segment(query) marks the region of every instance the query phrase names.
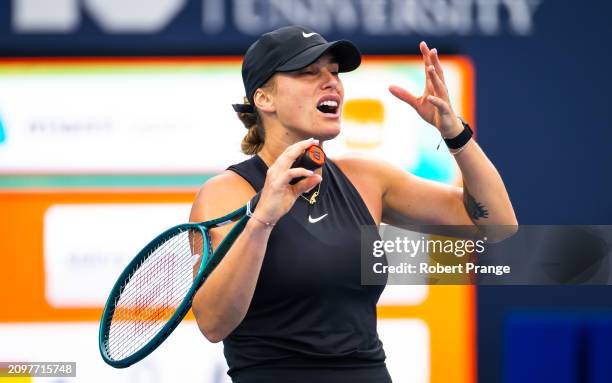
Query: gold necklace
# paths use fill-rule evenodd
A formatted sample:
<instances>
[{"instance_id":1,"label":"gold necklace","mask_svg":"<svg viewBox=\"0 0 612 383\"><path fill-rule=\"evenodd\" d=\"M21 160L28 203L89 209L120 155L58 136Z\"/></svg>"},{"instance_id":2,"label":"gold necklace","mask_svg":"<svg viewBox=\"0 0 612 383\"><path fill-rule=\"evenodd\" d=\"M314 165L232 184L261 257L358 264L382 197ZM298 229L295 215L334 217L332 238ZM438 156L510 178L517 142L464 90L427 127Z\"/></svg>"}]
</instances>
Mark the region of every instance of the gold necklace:
<instances>
[{"instance_id":1,"label":"gold necklace","mask_svg":"<svg viewBox=\"0 0 612 383\"><path fill-rule=\"evenodd\" d=\"M307 201L310 205L314 205L315 204L320 191L322 181L321 183L319 183L317 190L314 192L310 198L306 198L303 194L300 194L300 197Z\"/></svg>"}]
</instances>

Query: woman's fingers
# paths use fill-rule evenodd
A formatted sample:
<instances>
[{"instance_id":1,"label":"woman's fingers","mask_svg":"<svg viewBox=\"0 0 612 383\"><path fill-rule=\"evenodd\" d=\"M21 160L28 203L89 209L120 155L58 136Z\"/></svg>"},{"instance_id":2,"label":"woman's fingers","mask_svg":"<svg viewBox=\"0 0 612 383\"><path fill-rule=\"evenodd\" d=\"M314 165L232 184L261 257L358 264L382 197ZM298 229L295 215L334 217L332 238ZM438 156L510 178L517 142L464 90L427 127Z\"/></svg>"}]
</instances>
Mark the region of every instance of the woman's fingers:
<instances>
[{"instance_id":1,"label":"woman's fingers","mask_svg":"<svg viewBox=\"0 0 612 383\"><path fill-rule=\"evenodd\" d=\"M312 176L314 173L313 171L303 168L291 168L287 170L279 176L278 181L283 185L287 184L295 178L306 177Z\"/></svg>"},{"instance_id":2,"label":"woman's fingers","mask_svg":"<svg viewBox=\"0 0 612 383\"><path fill-rule=\"evenodd\" d=\"M428 75L433 85L434 91L434 95L443 99L447 99L448 97L447 91L446 87L444 83L440 78L434 66L430 65L427 69Z\"/></svg>"},{"instance_id":3,"label":"woman's fingers","mask_svg":"<svg viewBox=\"0 0 612 383\"><path fill-rule=\"evenodd\" d=\"M431 95L427 97L427 100L432 104L439 110L441 114L447 114L451 113L450 107L448 103L444 100L438 97Z\"/></svg>"},{"instance_id":4,"label":"woman's fingers","mask_svg":"<svg viewBox=\"0 0 612 383\"><path fill-rule=\"evenodd\" d=\"M421 52L423 58L424 64L426 68L433 63L431 63L430 55L430 51L425 41L423 41L419 44L419 48Z\"/></svg>"},{"instance_id":5,"label":"woman's fingers","mask_svg":"<svg viewBox=\"0 0 612 383\"><path fill-rule=\"evenodd\" d=\"M310 191L314 187L322 181L322 177L316 173L311 176L306 177L306 178L301 180L294 185L294 189L296 197L302 194Z\"/></svg>"},{"instance_id":6,"label":"woman's fingers","mask_svg":"<svg viewBox=\"0 0 612 383\"><path fill-rule=\"evenodd\" d=\"M434 90L433 85L427 73L427 69L432 63L430 56L431 51L429 49L426 43L423 41L418 45L422 55L425 72L426 78L426 85L425 90L422 97L426 97L430 94L434 94Z\"/></svg>"},{"instance_id":7,"label":"woman's fingers","mask_svg":"<svg viewBox=\"0 0 612 383\"><path fill-rule=\"evenodd\" d=\"M299 194L310 189L321 181L321 177L310 170L301 167L289 168L301 154L311 145L318 144L318 140L312 139L308 139L296 143L288 147L269 168L266 175L265 185L262 190L261 199L258 208L266 222L275 222L286 213L294 203ZM304 176L304 179L294 185L290 185L290 181Z\"/></svg>"},{"instance_id":8,"label":"woman's fingers","mask_svg":"<svg viewBox=\"0 0 612 383\"><path fill-rule=\"evenodd\" d=\"M318 145L319 140L312 138L306 140L300 141L286 148L284 152L280 155L272 166L276 169L289 169L291 166L302 153L312 145Z\"/></svg>"},{"instance_id":9,"label":"woman's fingers","mask_svg":"<svg viewBox=\"0 0 612 383\"><path fill-rule=\"evenodd\" d=\"M418 98L410 93L410 92L400 87L395 85L391 85L388 90L395 96L401 100L407 103L416 109L418 104Z\"/></svg>"},{"instance_id":10,"label":"woman's fingers","mask_svg":"<svg viewBox=\"0 0 612 383\"><path fill-rule=\"evenodd\" d=\"M442 81L443 82L445 83L445 80L443 71L436 47L432 49L430 51L430 60L432 64L435 68L436 72Z\"/></svg>"},{"instance_id":11,"label":"woman's fingers","mask_svg":"<svg viewBox=\"0 0 612 383\"><path fill-rule=\"evenodd\" d=\"M389 86L389 91L395 96L413 107L425 121L436 125L440 124L440 117L444 115L452 114L448 92L445 82L443 71L436 47L430 50L426 43L422 41L419 46L425 68L426 80L426 86L422 96L418 98L405 89L395 85ZM449 117L445 116L445 120Z\"/></svg>"}]
</instances>

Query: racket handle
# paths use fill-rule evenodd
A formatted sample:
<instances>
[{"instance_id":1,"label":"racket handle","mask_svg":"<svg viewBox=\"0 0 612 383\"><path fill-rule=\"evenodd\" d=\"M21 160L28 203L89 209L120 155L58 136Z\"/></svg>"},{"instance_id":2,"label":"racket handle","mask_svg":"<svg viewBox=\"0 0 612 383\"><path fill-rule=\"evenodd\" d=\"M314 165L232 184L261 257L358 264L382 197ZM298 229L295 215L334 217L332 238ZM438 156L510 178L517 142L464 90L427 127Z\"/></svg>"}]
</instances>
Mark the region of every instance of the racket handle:
<instances>
[{"instance_id":1,"label":"racket handle","mask_svg":"<svg viewBox=\"0 0 612 383\"><path fill-rule=\"evenodd\" d=\"M312 145L307 149L306 149L302 155L296 159L296 161L292 164L291 168L301 167L313 171L323 166L326 158L325 154L322 149L322 148L317 145ZM298 177L291 180L289 184L293 185L306 177Z\"/></svg>"},{"instance_id":2,"label":"racket handle","mask_svg":"<svg viewBox=\"0 0 612 383\"><path fill-rule=\"evenodd\" d=\"M253 213L260 199L260 192L257 192L247 204L247 213Z\"/></svg>"},{"instance_id":3,"label":"racket handle","mask_svg":"<svg viewBox=\"0 0 612 383\"><path fill-rule=\"evenodd\" d=\"M313 171L323 166L326 158L325 154L319 146L315 145L311 145L308 149L306 149L302 155L296 159L296 161L292 164L291 168L302 167ZM246 204L247 215L252 214L255 210L260 198L260 191ZM294 179L289 183L295 184L305 177L299 177Z\"/></svg>"}]
</instances>

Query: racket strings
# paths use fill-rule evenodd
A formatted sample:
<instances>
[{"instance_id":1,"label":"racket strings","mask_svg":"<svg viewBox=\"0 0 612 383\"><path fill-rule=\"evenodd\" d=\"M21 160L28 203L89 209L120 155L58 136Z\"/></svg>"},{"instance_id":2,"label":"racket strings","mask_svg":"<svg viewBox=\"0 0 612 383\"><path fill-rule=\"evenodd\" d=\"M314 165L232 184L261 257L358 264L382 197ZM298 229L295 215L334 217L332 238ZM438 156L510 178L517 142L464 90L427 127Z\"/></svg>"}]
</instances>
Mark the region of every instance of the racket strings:
<instances>
[{"instance_id":1,"label":"racket strings","mask_svg":"<svg viewBox=\"0 0 612 383\"><path fill-rule=\"evenodd\" d=\"M161 313L158 311L151 314L151 320L156 322L150 322L158 324L157 326L150 325L145 327L139 326L135 327L129 334L123 337L123 341L130 345L129 347L123 347L122 352L119 357L126 357L133 354L144 347L150 340L154 338L167 322L171 315L169 315L164 320ZM131 325L129 322L127 326Z\"/></svg>"},{"instance_id":2,"label":"racket strings","mask_svg":"<svg viewBox=\"0 0 612 383\"><path fill-rule=\"evenodd\" d=\"M121 302L122 308L116 309L113 319L115 321L122 321L128 326L130 320L141 320L145 318L152 320L158 320L163 319L164 314L172 316L173 312L168 309L172 308L170 299L168 294L155 296L155 291L162 290L187 291L193 282L186 280L179 284L174 280L169 279L169 283L158 284L152 289L147 287L147 292L143 293L143 298L139 301L137 296ZM128 306L128 310L124 309Z\"/></svg>"},{"instance_id":3,"label":"racket strings","mask_svg":"<svg viewBox=\"0 0 612 383\"><path fill-rule=\"evenodd\" d=\"M162 263L158 262L147 269L141 263L139 273L133 274L130 280L137 286L130 290L127 285L121 297L121 303L117 302L117 309L121 306L130 308L130 310L119 312L115 309L115 314L112 320L130 320L146 318L159 320L164 311L159 309L167 307L170 301L168 293L175 292L179 298L185 295L184 293L192 283L192 279L184 278L182 284L177 285L175 279L169 277L169 272L168 268L163 269L159 268ZM191 267L191 259L183 256L181 264L174 264L175 269L186 270L188 263ZM165 295L156 294L157 291L164 291ZM149 271L146 274L141 272L145 269ZM154 280L150 277L155 276Z\"/></svg>"},{"instance_id":4,"label":"racket strings","mask_svg":"<svg viewBox=\"0 0 612 383\"><path fill-rule=\"evenodd\" d=\"M155 254L161 254L163 251L167 258L162 261L159 258L155 259L150 256L139 265L137 269L130 277L120 297L125 304L127 304L141 300L145 297L150 300L156 297L153 292L161 286L173 281L169 272L169 267L183 266L181 265L176 265L175 255L179 249L176 244L172 247L167 247L163 249L157 248L150 253ZM130 286L130 283L137 285L135 286ZM142 303L150 303L148 300Z\"/></svg>"},{"instance_id":5,"label":"racket strings","mask_svg":"<svg viewBox=\"0 0 612 383\"><path fill-rule=\"evenodd\" d=\"M169 318L173 315L180 302L179 300L178 304L171 308L160 306L155 306L153 303L147 302L150 307L139 312L140 317L133 315L126 320L114 319L119 321L116 330L125 330L121 327L131 327L133 331L126 339L131 341L138 338L142 339L144 341L151 338L159 330L161 325L165 324ZM188 291L191 286L191 282L185 282L181 285L176 285L172 288ZM149 321L143 322L138 322L135 326L133 320L142 320L143 316ZM135 348L139 348L136 344ZM153 326L156 324L160 326Z\"/></svg>"},{"instance_id":6,"label":"racket strings","mask_svg":"<svg viewBox=\"0 0 612 383\"><path fill-rule=\"evenodd\" d=\"M119 360L126 358L140 350L156 336L176 312L193 283L193 265L194 255L201 255L203 247L203 237L198 228L178 233L154 247L132 273L125 284L119 297L116 301L109 328L109 335L106 343L107 353L112 359Z\"/></svg>"},{"instance_id":7,"label":"racket strings","mask_svg":"<svg viewBox=\"0 0 612 383\"><path fill-rule=\"evenodd\" d=\"M175 255L177 251L177 246L172 247L168 246L160 252L159 248L153 250L151 253L156 254L166 253L166 259L162 262L150 256L148 262L142 262L136 272L132 274L128 283L124 288L120 301L123 305L135 310L123 311L123 314L130 314L125 318L116 314L115 319L136 319L149 317L156 320L162 312L160 308L168 305L170 298L169 293L175 291L180 297L181 291L173 288L176 283L177 277L182 277L177 273L172 274L171 270L177 270L186 269L187 258L183 257L183 263L176 263ZM150 314L158 314L156 315L143 315L147 309L156 309ZM193 282L188 279L183 279L186 284ZM163 295L156 292L161 290L165 292Z\"/></svg>"},{"instance_id":8,"label":"racket strings","mask_svg":"<svg viewBox=\"0 0 612 383\"><path fill-rule=\"evenodd\" d=\"M132 275L133 281L139 281L133 285L141 289L139 294L125 294L129 297L119 304L130 309L123 311L124 316L118 315L112 319L120 323L114 330L126 332L126 326L130 332L125 340L132 343L132 348L127 353L137 350L149 341L161 328L174 313L182 300L182 294L186 293L191 285L191 278L184 278L182 284L177 283L177 272L173 277L169 272L170 268L187 270L188 261L181 264L176 264L175 259L169 257L169 262L164 263L158 262L152 263L148 273L139 272ZM177 299L173 299L169 292L174 292L178 293ZM145 270L146 265L142 265L140 270ZM130 290L127 285L124 291ZM171 251L177 251L175 246ZM159 294L160 290L166 293Z\"/></svg>"}]
</instances>

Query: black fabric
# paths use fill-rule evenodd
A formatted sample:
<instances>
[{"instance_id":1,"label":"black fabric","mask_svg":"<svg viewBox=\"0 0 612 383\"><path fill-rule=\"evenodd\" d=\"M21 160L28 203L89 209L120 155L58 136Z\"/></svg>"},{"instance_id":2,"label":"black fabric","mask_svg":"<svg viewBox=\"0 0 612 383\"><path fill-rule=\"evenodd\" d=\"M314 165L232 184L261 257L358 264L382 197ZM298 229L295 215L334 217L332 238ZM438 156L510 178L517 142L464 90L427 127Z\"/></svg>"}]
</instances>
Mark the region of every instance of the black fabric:
<instances>
[{"instance_id":1,"label":"black fabric","mask_svg":"<svg viewBox=\"0 0 612 383\"><path fill-rule=\"evenodd\" d=\"M367 225L368 235L378 237L374 221L361 197L347 178L331 160L327 160L323 168L323 179L316 204L312 205L300 197L289 212L278 221L271 234L260 274L251 304L244 320L224 341L224 353L230 368L228 372L234 382L277 381L297 382L300 368L319 372L316 378L310 377L311 382L359 381L364 369L374 376L382 376L370 381L391 382L386 372L384 352L376 330L376 305L384 286L362 286L360 282L361 229ZM247 180L257 192L263 187L267 166L257 155L229 168ZM285 378L277 380L267 380L260 377L277 374ZM309 216L314 220L328 214L315 223L309 223Z\"/></svg>"},{"instance_id":2,"label":"black fabric","mask_svg":"<svg viewBox=\"0 0 612 383\"><path fill-rule=\"evenodd\" d=\"M449 149L458 149L462 147L469 141L473 134L471 127L467 123L462 120L460 120L464 128L464 129L460 134L453 138L445 138L444 140L446 144Z\"/></svg>"},{"instance_id":3,"label":"black fabric","mask_svg":"<svg viewBox=\"0 0 612 383\"><path fill-rule=\"evenodd\" d=\"M242 374L237 378L233 379L233 383L339 383L392 383L392 380L385 366L373 367L329 368L323 368L316 366L306 367L279 368L259 368Z\"/></svg>"}]
</instances>

